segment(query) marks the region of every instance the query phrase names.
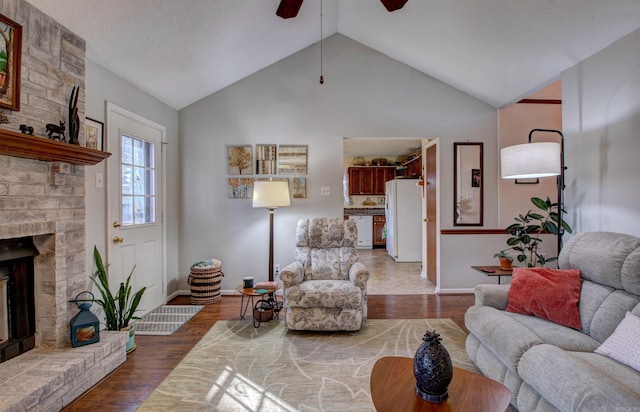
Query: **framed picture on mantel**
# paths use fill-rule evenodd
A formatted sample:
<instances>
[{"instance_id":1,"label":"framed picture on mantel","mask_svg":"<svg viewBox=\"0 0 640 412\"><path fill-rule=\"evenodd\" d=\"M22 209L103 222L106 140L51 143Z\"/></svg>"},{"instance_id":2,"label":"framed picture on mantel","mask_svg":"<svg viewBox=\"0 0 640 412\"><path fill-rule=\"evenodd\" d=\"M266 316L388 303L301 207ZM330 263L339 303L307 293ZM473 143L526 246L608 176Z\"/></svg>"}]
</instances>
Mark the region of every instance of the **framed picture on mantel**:
<instances>
[{"instance_id":1,"label":"framed picture on mantel","mask_svg":"<svg viewBox=\"0 0 640 412\"><path fill-rule=\"evenodd\" d=\"M17 112L20 108L20 82L21 54L22 26L1 14L0 17L0 106Z\"/></svg>"}]
</instances>

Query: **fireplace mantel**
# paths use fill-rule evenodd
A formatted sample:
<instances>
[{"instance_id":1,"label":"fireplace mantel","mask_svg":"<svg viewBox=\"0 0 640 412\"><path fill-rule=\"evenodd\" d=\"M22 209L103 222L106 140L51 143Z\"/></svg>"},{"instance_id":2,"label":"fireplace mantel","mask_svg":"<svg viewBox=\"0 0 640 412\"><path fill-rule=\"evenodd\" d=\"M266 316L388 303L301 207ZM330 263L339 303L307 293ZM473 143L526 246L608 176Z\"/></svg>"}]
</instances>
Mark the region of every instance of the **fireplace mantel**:
<instances>
[{"instance_id":1,"label":"fireplace mantel","mask_svg":"<svg viewBox=\"0 0 640 412\"><path fill-rule=\"evenodd\" d=\"M69 163L79 165L94 165L109 157L110 153L89 148L62 142L50 140L46 138L24 134L4 129L0 129L0 155L14 156L24 158L47 161L56 161Z\"/></svg>"}]
</instances>

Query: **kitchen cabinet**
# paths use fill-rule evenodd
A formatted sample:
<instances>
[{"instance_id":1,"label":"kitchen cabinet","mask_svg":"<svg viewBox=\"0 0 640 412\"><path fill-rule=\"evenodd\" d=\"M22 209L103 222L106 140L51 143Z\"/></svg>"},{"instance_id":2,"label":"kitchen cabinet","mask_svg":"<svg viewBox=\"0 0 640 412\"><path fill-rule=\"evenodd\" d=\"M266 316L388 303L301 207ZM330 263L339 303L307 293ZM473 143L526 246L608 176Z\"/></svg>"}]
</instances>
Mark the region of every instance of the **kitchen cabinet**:
<instances>
[{"instance_id":1,"label":"kitchen cabinet","mask_svg":"<svg viewBox=\"0 0 640 412\"><path fill-rule=\"evenodd\" d=\"M395 167L385 166L367 166L363 167L349 167L348 172L349 186L349 195L385 195L385 183L389 180L395 179Z\"/></svg>"},{"instance_id":2,"label":"kitchen cabinet","mask_svg":"<svg viewBox=\"0 0 640 412\"><path fill-rule=\"evenodd\" d=\"M384 215L373 215L373 247L380 246L386 246L386 239L384 236L384 229L386 218Z\"/></svg>"},{"instance_id":3,"label":"kitchen cabinet","mask_svg":"<svg viewBox=\"0 0 640 412\"><path fill-rule=\"evenodd\" d=\"M348 169L349 187L349 195L358 195L373 194L374 184L374 167L351 167Z\"/></svg>"},{"instance_id":4,"label":"kitchen cabinet","mask_svg":"<svg viewBox=\"0 0 640 412\"><path fill-rule=\"evenodd\" d=\"M422 174L422 158L421 156L417 156L406 163L407 168L406 172L406 176L412 178L418 178L423 175Z\"/></svg>"}]
</instances>

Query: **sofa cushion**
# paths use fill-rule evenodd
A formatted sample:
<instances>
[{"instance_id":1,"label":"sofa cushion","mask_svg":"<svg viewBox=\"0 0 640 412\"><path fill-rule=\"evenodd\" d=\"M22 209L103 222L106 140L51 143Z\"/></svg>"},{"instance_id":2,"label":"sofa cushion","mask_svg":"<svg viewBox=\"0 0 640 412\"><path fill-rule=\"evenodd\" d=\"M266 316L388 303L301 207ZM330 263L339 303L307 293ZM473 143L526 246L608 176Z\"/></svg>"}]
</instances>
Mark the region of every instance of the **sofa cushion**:
<instances>
[{"instance_id":1,"label":"sofa cushion","mask_svg":"<svg viewBox=\"0 0 640 412\"><path fill-rule=\"evenodd\" d=\"M640 318L628 312L625 317L612 334L595 352L607 356L633 368L640 372Z\"/></svg>"},{"instance_id":2,"label":"sofa cushion","mask_svg":"<svg viewBox=\"0 0 640 412\"><path fill-rule=\"evenodd\" d=\"M636 407L640 404L640 374L628 367L614 360L592 352L577 352L565 351L552 345L544 344L530 349L523 355L517 370L523 380L552 405L562 411L596 411L633 410L627 408Z\"/></svg>"},{"instance_id":3,"label":"sofa cushion","mask_svg":"<svg viewBox=\"0 0 640 412\"><path fill-rule=\"evenodd\" d=\"M551 343L566 350L579 351L593 351L601 344L589 336L576 330L570 329L544 319L531 316L512 313L485 306L474 306L469 308L465 314L465 324L471 335L473 335L508 368L517 374L519 360L527 350L537 345L545 343Z\"/></svg>"},{"instance_id":4,"label":"sofa cushion","mask_svg":"<svg viewBox=\"0 0 640 412\"><path fill-rule=\"evenodd\" d=\"M633 313L633 309L640 303L640 297L632 295L620 290L616 290L607 296L598 308L592 320L590 333L592 337L602 343L613 333L615 329L624 318L626 313L630 311Z\"/></svg>"},{"instance_id":5,"label":"sofa cushion","mask_svg":"<svg viewBox=\"0 0 640 412\"><path fill-rule=\"evenodd\" d=\"M287 301L287 305L293 307L303 307L308 308L313 307L336 308L362 308L362 292L360 288L348 281L336 280L309 280L296 285L291 286L284 291L284 297Z\"/></svg>"},{"instance_id":6,"label":"sofa cushion","mask_svg":"<svg viewBox=\"0 0 640 412\"><path fill-rule=\"evenodd\" d=\"M581 325L578 304L580 299L581 279L579 270L563 270L544 268L515 268L509 292L509 301L506 310L510 312L536 316L566 326L576 329L581 329Z\"/></svg>"},{"instance_id":7,"label":"sofa cushion","mask_svg":"<svg viewBox=\"0 0 640 412\"><path fill-rule=\"evenodd\" d=\"M629 294L640 295L640 249L640 238L630 235L608 232L584 232L574 236L564 246L558 258L558 264L561 269L579 269L583 278L614 288L624 290Z\"/></svg>"}]
</instances>

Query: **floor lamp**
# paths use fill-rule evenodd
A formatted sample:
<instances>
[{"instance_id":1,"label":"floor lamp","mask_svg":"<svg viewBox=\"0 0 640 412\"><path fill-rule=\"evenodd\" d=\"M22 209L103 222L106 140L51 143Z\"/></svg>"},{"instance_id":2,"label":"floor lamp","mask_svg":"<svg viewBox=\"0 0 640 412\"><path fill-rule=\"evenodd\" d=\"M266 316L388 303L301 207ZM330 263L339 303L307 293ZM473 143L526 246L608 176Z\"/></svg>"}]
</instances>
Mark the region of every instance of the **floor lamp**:
<instances>
[{"instance_id":1,"label":"floor lamp","mask_svg":"<svg viewBox=\"0 0 640 412\"><path fill-rule=\"evenodd\" d=\"M269 210L269 261L268 280L273 281L274 262L273 254L274 244L273 237L274 211L276 208L290 206L289 183L286 181L265 180L263 181L255 181L253 188L253 208L265 208Z\"/></svg>"},{"instance_id":2,"label":"floor lamp","mask_svg":"<svg viewBox=\"0 0 640 412\"><path fill-rule=\"evenodd\" d=\"M566 168L564 164L564 137L561 131L552 129L534 129L529 132L528 143L507 147L501 149L501 174L503 179L518 179L557 176L558 227L557 245L558 255L562 247L562 237L564 230L561 223L564 206L563 198L564 184L564 172ZM535 132L542 132L557 133L561 138L560 143L546 142L532 143L532 137Z\"/></svg>"}]
</instances>

